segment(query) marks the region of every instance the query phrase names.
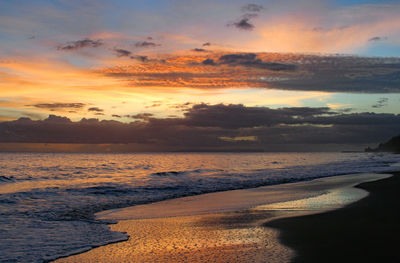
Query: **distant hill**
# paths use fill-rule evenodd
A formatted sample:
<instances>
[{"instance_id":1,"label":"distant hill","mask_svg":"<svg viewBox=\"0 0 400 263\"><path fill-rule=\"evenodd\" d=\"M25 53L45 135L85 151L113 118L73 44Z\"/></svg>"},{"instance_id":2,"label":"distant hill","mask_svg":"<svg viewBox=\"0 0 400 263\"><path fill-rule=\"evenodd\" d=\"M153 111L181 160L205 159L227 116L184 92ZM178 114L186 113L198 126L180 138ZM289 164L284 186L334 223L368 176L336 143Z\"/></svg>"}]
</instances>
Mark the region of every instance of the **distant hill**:
<instances>
[{"instance_id":1,"label":"distant hill","mask_svg":"<svg viewBox=\"0 0 400 263\"><path fill-rule=\"evenodd\" d=\"M384 143L380 143L377 148L373 148L375 149L369 147L364 150L367 152L393 152L400 153L400 135L399 135L392 138L388 141Z\"/></svg>"}]
</instances>

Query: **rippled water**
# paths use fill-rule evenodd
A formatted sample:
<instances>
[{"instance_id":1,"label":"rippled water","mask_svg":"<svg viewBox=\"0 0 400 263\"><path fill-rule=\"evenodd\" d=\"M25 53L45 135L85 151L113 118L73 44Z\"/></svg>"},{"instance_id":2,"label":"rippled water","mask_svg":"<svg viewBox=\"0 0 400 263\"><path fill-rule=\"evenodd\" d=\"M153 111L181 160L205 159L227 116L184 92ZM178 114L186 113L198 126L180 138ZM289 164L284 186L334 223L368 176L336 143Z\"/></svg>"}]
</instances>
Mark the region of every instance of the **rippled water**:
<instances>
[{"instance_id":1,"label":"rippled water","mask_svg":"<svg viewBox=\"0 0 400 263\"><path fill-rule=\"evenodd\" d=\"M95 246L126 239L125 234L109 231L105 224L94 220L93 214L102 210L150 202L177 197L231 189L247 188L271 184L275 184L349 173L374 172L391 170L390 164L400 162L400 155L363 153L214 153L114 154L0 153L0 252L0 262L41 262L85 250Z\"/></svg>"}]
</instances>

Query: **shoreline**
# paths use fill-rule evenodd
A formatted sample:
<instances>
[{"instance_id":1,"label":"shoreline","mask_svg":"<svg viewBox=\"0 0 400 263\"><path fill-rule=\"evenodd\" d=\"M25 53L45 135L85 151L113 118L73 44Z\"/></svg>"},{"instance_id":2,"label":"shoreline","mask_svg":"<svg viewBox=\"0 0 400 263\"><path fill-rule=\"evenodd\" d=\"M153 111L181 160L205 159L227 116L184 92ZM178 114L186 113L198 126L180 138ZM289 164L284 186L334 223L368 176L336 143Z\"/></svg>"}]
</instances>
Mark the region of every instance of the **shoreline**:
<instances>
[{"instance_id":1,"label":"shoreline","mask_svg":"<svg viewBox=\"0 0 400 263\"><path fill-rule=\"evenodd\" d=\"M400 262L400 256L398 252L398 238L400 234L400 194L398 190L400 186L400 172L391 172L392 176L388 178L372 182L362 183L355 187L366 190L370 193L366 198L339 209L318 214L278 219L265 223L264 227L272 227L280 232L279 241L297 251L292 261L297 263L304 262Z\"/></svg>"},{"instance_id":2,"label":"shoreline","mask_svg":"<svg viewBox=\"0 0 400 263\"><path fill-rule=\"evenodd\" d=\"M292 217L304 214L321 213L328 210L337 209L351 202L355 202L368 194L362 190L356 190L338 203L329 204L320 200L322 196L326 197L340 189L352 189L361 182L365 182L383 179L390 176L381 174L356 174L321 178L309 181L213 193L168 200L150 204L104 211L97 214L100 219L115 220L120 221L114 225L109 225L112 231L127 232L130 237L128 241L98 247L83 253L59 259L54 262L122 262L141 262L159 260L156 262L183 261L191 259L187 262L203 262L206 258L215 262L226 262L226 254L236 257L230 259L240 263L250 259L256 262L265 262L265 258L275 258L275 262L288 262L294 255L294 251L278 241L279 232L273 229L262 226L266 221L276 220L281 217ZM347 193L336 193L336 197ZM293 204L295 200L301 201ZM290 209L287 204L292 204ZM310 209L310 204L315 206Z\"/></svg>"}]
</instances>

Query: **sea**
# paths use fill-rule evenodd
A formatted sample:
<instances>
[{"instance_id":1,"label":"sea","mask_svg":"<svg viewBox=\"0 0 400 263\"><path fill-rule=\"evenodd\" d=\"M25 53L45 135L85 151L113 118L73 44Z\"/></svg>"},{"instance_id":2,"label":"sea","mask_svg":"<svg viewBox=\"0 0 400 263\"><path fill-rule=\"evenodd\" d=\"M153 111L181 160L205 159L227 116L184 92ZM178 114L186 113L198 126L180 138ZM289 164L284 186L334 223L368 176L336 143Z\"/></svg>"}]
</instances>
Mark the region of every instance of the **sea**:
<instances>
[{"instance_id":1,"label":"sea","mask_svg":"<svg viewBox=\"0 0 400 263\"><path fill-rule=\"evenodd\" d=\"M110 231L107 224L112 222L96 220L94 214L104 210L154 202L162 200L205 193L301 181L330 176L348 174L391 171L399 169L400 155L384 153L126 153L122 154L84 153L0 153L0 262L46 262L62 257L86 251L99 246L128 239L125 233Z\"/></svg>"}]
</instances>

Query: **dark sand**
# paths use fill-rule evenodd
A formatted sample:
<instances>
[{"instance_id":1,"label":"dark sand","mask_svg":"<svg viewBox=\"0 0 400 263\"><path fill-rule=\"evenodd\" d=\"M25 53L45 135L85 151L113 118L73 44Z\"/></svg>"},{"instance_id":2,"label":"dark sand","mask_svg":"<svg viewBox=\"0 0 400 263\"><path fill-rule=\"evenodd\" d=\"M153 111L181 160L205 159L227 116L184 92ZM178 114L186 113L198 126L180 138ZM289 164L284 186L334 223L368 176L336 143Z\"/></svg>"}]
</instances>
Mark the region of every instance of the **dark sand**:
<instances>
[{"instance_id":1,"label":"dark sand","mask_svg":"<svg viewBox=\"0 0 400 263\"><path fill-rule=\"evenodd\" d=\"M278 229L281 233L279 238L281 242L296 251L293 262L391 262L400 262L400 172L395 172L393 177L373 182L362 183L358 187L370 192L369 196L357 202L340 209L320 214L280 219L266 223L265 226Z\"/></svg>"}]
</instances>

